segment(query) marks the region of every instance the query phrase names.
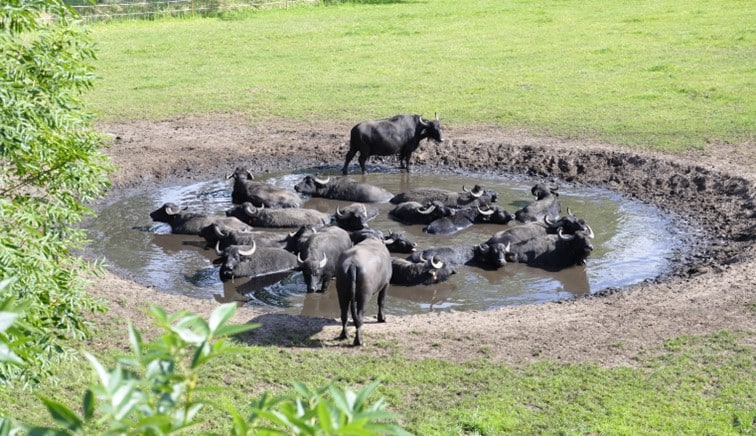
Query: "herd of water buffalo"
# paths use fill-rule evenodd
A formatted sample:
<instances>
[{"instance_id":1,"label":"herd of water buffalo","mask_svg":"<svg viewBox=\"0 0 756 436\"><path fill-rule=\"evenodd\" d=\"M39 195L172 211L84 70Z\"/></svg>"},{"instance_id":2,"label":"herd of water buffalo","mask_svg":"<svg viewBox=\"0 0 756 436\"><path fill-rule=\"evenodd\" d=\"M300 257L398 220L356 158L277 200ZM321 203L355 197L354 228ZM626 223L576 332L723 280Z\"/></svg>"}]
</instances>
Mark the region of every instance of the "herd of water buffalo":
<instances>
[{"instance_id":1,"label":"herd of water buffalo","mask_svg":"<svg viewBox=\"0 0 756 436\"><path fill-rule=\"evenodd\" d=\"M496 204L499 193L476 185L458 192L435 188L416 188L396 195L381 187L343 177L305 176L292 191L256 181L247 169L239 167L228 178L233 179L232 204L225 217L189 212L170 202L149 214L153 220L170 224L173 233L201 235L217 252L221 281L240 277L255 277L301 270L308 292L324 292L335 277L343 327L340 339L347 339L346 326L350 309L356 330L354 345L362 345L360 330L365 307L374 294L378 294L378 322L384 322L384 300L389 284L412 286L442 282L456 272L457 265L474 265L497 269L512 261L552 270L583 263L592 251L593 229L570 212L562 216L557 187L537 184L530 190L536 199L512 214ZM438 118L428 121L417 115L398 115L389 119L362 122L352 128L349 149L342 172L346 175L350 160L357 154L363 174L368 156L399 154L401 167L409 170L410 157L423 138L443 142ZM419 248L399 233L384 234L368 225L380 212L370 204L387 202L396 205L389 213L390 218L404 224L423 224L425 233L452 234L477 223L501 224L507 226L480 244ZM330 214L303 207L307 196L354 202ZM291 231L253 230L257 227L287 229ZM406 258L391 256L391 252L409 254Z\"/></svg>"}]
</instances>

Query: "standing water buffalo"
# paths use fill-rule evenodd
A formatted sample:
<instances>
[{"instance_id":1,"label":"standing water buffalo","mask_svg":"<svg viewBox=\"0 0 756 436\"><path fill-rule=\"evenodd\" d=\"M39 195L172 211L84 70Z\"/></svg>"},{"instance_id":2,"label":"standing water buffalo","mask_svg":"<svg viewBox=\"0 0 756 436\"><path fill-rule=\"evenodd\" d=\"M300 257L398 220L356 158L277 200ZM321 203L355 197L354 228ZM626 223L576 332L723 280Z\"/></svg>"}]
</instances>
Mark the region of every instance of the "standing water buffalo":
<instances>
[{"instance_id":1,"label":"standing water buffalo","mask_svg":"<svg viewBox=\"0 0 756 436\"><path fill-rule=\"evenodd\" d=\"M345 230L336 226L330 226L316 231L303 243L297 258L300 270L302 270L308 293L315 292L325 292L330 281L334 276L336 268L336 263L341 253L350 248L352 244L349 233Z\"/></svg>"},{"instance_id":2,"label":"standing water buffalo","mask_svg":"<svg viewBox=\"0 0 756 436\"><path fill-rule=\"evenodd\" d=\"M272 186L264 183L260 183L253 181L253 176L251 172L241 167L237 167L234 172L226 177L228 179L234 178L234 182L232 192L232 203L239 204L249 201L256 207L281 208L298 208L303 206L303 200L294 192Z\"/></svg>"},{"instance_id":3,"label":"standing water buffalo","mask_svg":"<svg viewBox=\"0 0 756 436\"><path fill-rule=\"evenodd\" d=\"M373 294L378 293L378 322L385 322L384 307L384 301L392 276L392 264L391 257L383 242L373 236L368 238L342 253L337 263L336 274L336 285L341 313L342 329L339 339L347 339L347 331L348 311L351 310L353 320L356 330L354 345L363 345L361 334L361 327L366 306Z\"/></svg>"},{"instance_id":4,"label":"standing water buffalo","mask_svg":"<svg viewBox=\"0 0 756 436\"><path fill-rule=\"evenodd\" d=\"M417 149L422 139L432 140L438 143L443 142L440 124L437 115L435 120L425 120L419 115L397 115L392 118L366 121L357 124L351 129L350 138L350 146L342 172L346 176L350 162L359 151L358 159L363 175L366 171L366 161L372 155L387 156L399 153L400 168L406 168L409 172L411 154Z\"/></svg>"},{"instance_id":5,"label":"standing water buffalo","mask_svg":"<svg viewBox=\"0 0 756 436\"><path fill-rule=\"evenodd\" d=\"M393 194L385 189L371 184L359 182L343 177L331 177L321 178L317 176L308 175L294 187L296 191L303 194L330 199L370 203L381 203L386 202L393 197Z\"/></svg>"}]
</instances>

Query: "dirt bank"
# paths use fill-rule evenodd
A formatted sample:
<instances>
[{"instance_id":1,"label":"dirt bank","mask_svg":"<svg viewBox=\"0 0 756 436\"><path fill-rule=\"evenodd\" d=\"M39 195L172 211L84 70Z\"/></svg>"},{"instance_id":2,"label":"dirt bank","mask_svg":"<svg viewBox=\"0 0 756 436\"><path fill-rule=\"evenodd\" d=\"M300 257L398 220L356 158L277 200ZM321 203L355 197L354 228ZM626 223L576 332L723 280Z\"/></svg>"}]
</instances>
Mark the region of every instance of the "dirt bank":
<instances>
[{"instance_id":1,"label":"dirt bank","mask_svg":"<svg viewBox=\"0 0 756 436\"><path fill-rule=\"evenodd\" d=\"M745 333L742 341L753 342L756 313L756 205L756 147L752 144L713 144L706 150L686 156L640 152L606 144L538 137L489 127L471 126L446 128L444 144L424 143L414 157L418 170L431 171L435 168L472 170L487 173L515 173L605 187L656 206L680 218L681 225L700 231L700 238L679 259L672 274L624 290L609 289L597 296L562 302L478 312L433 313L391 318L383 325L370 321L364 328L369 346L358 350L346 346L348 341L335 341L341 324L333 320L269 314L242 307L237 320L264 323L248 337L251 343L301 348L324 348L324 352L395 353L415 357L435 357L456 361L481 357L516 363L540 358L568 362L588 361L603 365L632 365L639 354L657 351L667 339L686 334L705 334L726 328ZM98 126L114 138L108 153L118 169L113 178L115 192L128 188L221 177L239 164L258 172L287 170L318 165L341 165L351 125L315 126L276 121L253 125L229 115L200 118L183 118L160 122L136 122ZM217 303L164 294L111 274L93 282L92 292L109 300L112 310L101 322L124 322L124 318L141 319L144 303L157 303L170 310L183 308L207 314Z\"/></svg>"}]
</instances>

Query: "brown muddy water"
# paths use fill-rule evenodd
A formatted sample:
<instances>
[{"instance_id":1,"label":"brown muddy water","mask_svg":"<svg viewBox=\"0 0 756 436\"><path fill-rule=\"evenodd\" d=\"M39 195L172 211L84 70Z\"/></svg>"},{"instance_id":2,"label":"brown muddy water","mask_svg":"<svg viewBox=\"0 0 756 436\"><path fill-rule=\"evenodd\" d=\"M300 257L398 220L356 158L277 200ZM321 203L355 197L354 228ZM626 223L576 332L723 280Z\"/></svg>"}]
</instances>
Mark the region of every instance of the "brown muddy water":
<instances>
[{"instance_id":1,"label":"brown muddy water","mask_svg":"<svg viewBox=\"0 0 756 436\"><path fill-rule=\"evenodd\" d=\"M628 199L608 190L560 183L560 198L563 214L570 208L574 214L586 220L595 232L594 249L586 264L552 272L515 263L492 271L461 265L448 282L435 285L407 287L391 285L386 302L386 313L396 315L440 311L484 310L510 305L541 303L594 293L611 288L620 288L658 277L668 271L686 236L669 216L652 206ZM98 207L96 216L87 226L92 242L87 250L91 255L104 259L110 269L139 283L166 292L222 302L237 301L283 313L332 318L338 317L339 311L334 281L324 294L308 294L300 272L255 280L239 279L224 283L219 280L219 268L212 264L216 252L204 248L204 239L195 236L171 234L168 224L152 222L148 214L167 202L173 202L194 212L221 215L231 206L231 180L211 180L193 184L127 192ZM536 183L544 181L506 175L498 176L453 173L436 174L409 173L386 169L366 176L350 175L353 179L381 186L395 193L418 187L435 187L456 190L478 184L500 192L499 204L512 213L533 199L529 189ZM394 204L373 204L381 212L369 225L384 232L402 231L422 249L434 246L482 243L494 233L507 227L502 225L476 225L453 235L430 235L422 232L422 225L405 226L387 217ZM256 175L256 180L291 189L312 169L289 174ZM333 214L337 207L352 203L312 198L304 206ZM322 175L337 175L337 167L316 169ZM374 298L369 307L369 314L377 310ZM398 258L407 255L394 253Z\"/></svg>"}]
</instances>

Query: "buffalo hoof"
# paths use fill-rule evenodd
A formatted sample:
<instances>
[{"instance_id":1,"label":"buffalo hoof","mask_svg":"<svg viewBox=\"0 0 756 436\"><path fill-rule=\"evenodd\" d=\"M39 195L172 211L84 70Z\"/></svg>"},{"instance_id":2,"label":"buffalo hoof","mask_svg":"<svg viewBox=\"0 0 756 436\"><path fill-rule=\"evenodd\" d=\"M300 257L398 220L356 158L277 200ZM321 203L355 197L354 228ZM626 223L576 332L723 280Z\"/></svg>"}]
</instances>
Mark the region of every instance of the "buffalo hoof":
<instances>
[{"instance_id":1,"label":"buffalo hoof","mask_svg":"<svg viewBox=\"0 0 756 436\"><path fill-rule=\"evenodd\" d=\"M361 340L357 338L356 337L353 343L353 346L364 346L364 342Z\"/></svg>"}]
</instances>

